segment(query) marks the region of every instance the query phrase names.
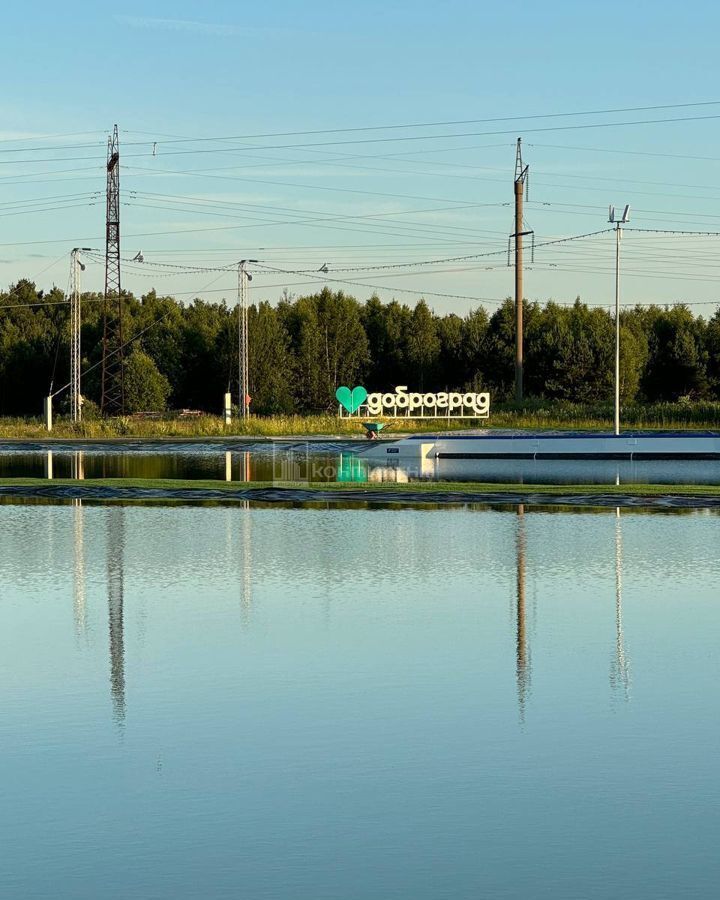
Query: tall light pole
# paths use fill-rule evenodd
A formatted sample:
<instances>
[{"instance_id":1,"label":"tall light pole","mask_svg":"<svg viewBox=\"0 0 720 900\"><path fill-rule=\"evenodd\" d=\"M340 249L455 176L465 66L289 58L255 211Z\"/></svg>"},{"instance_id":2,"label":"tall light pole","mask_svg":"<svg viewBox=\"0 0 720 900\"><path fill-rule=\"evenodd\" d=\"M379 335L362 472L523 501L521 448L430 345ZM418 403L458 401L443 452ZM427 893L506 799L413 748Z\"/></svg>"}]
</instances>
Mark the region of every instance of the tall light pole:
<instances>
[{"instance_id":1,"label":"tall light pole","mask_svg":"<svg viewBox=\"0 0 720 900\"><path fill-rule=\"evenodd\" d=\"M239 413L242 418L247 418L249 414L248 392L249 388L249 351L247 314L248 308L247 300L248 284L253 278L247 271L247 263L253 263L258 261L251 259L244 259L238 262L238 371L239 393Z\"/></svg>"},{"instance_id":2,"label":"tall light pole","mask_svg":"<svg viewBox=\"0 0 720 900\"><path fill-rule=\"evenodd\" d=\"M79 256L80 252L91 248L74 248L71 252L71 280L70 303L71 335L71 380L70 384L71 398L71 418L74 423L80 423L82 416L81 380L81 272L85 270L85 266L80 260Z\"/></svg>"},{"instance_id":3,"label":"tall light pole","mask_svg":"<svg viewBox=\"0 0 720 900\"><path fill-rule=\"evenodd\" d=\"M620 248L622 233L622 226L628 222L630 207L626 205L619 220L616 220L614 206L609 207L609 222L615 226L616 240L615 292L615 393L614 426L615 435L619 435L620 431Z\"/></svg>"}]
</instances>

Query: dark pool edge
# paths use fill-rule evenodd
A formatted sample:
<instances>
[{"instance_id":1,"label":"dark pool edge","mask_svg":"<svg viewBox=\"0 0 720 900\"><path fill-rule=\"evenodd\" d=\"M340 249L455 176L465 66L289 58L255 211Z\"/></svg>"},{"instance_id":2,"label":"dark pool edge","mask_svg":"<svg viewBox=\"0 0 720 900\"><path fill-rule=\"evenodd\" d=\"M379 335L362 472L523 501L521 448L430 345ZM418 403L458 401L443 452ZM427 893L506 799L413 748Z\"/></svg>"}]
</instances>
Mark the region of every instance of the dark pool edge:
<instances>
[{"instance_id":1,"label":"dark pool edge","mask_svg":"<svg viewBox=\"0 0 720 900\"><path fill-rule=\"evenodd\" d=\"M130 436L120 437L107 437L17 438L0 438L0 451L31 452L93 450L137 451L160 448L171 450L177 447L210 446L219 451L227 450L234 451L258 444L288 446L299 444L346 444L350 447L364 446L370 443L361 435L314 435L280 436L227 435L223 436L169 436L147 437ZM390 443L391 438L382 438ZM398 440L397 435L391 440Z\"/></svg>"},{"instance_id":2,"label":"dark pool edge","mask_svg":"<svg viewBox=\"0 0 720 900\"><path fill-rule=\"evenodd\" d=\"M330 490L319 488L274 487L230 488L147 487L131 486L39 484L35 485L0 485L0 498L74 500L118 500L137 501L148 500L205 501L277 503L337 503L360 502L384 504L395 503L406 505L420 504L427 505L468 504L472 503L498 505L613 507L696 508L720 508L720 496L711 494L688 494L668 492L650 495L628 491L624 493L587 493L563 490L538 492L533 490L501 491L444 490L422 491L383 489L364 490L360 488Z\"/></svg>"}]
</instances>

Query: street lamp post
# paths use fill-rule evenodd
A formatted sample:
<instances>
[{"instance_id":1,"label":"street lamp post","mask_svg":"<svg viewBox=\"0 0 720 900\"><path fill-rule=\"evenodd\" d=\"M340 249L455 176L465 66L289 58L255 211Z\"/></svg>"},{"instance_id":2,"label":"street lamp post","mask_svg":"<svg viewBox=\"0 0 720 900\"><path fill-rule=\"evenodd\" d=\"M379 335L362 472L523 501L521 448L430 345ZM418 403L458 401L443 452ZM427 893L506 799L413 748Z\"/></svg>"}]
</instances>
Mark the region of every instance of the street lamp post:
<instances>
[{"instance_id":1,"label":"street lamp post","mask_svg":"<svg viewBox=\"0 0 720 900\"><path fill-rule=\"evenodd\" d=\"M74 423L80 423L82 416L81 377L81 328L82 324L81 309L81 273L86 269L79 257L80 251L89 251L91 248L74 248L71 253L71 282L70 301L71 335L71 418Z\"/></svg>"},{"instance_id":2,"label":"street lamp post","mask_svg":"<svg viewBox=\"0 0 720 900\"><path fill-rule=\"evenodd\" d=\"M609 207L609 222L615 226L616 242L615 288L615 373L614 432L616 436L620 434L620 248L622 233L622 226L628 222L630 207L625 205L621 218L616 220L614 206Z\"/></svg>"},{"instance_id":3,"label":"street lamp post","mask_svg":"<svg viewBox=\"0 0 720 900\"><path fill-rule=\"evenodd\" d=\"M248 284L252 279L252 275L247 272L247 263L253 263L258 261L251 259L244 259L238 262L238 371L239 393L239 413L242 418L247 418L249 413L248 405L249 375L249 353L247 307L247 292Z\"/></svg>"}]
</instances>

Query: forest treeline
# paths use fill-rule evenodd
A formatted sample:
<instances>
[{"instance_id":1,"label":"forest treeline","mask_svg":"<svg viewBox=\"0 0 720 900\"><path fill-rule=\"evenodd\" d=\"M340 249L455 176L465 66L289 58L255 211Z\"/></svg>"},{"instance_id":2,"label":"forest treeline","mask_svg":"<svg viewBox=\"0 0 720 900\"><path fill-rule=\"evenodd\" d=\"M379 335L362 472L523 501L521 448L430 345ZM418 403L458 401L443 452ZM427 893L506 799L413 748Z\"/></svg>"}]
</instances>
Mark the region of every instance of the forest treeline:
<instances>
[{"instance_id":1,"label":"forest treeline","mask_svg":"<svg viewBox=\"0 0 720 900\"><path fill-rule=\"evenodd\" d=\"M494 400L511 399L514 374L514 307L510 299L489 315L482 307L463 315L434 313L423 300L413 307L393 301L385 304L375 296L363 303L343 293L326 289L307 297L286 296L278 303L260 302L249 309L250 391L254 413L312 412L336 409L336 386L362 384L370 391L408 385L410 390L490 389ZM186 305L152 291L142 297L125 296L123 329L126 341L132 339L126 350L126 399L129 411L188 408L219 412L227 388L237 391L237 308L198 300ZM720 310L707 320L682 305L634 307L621 313L621 391L624 402L635 400L720 399ZM612 398L614 362L614 320L607 309L587 306L579 300L573 305L525 303L525 390L529 397L587 402L606 401ZM52 384L55 391L69 381L70 308L60 288L43 293L31 281L21 281L0 295L0 415L37 415ZM82 327L83 391L89 412L99 395L102 334L102 296L84 294ZM60 410L67 392L57 398Z\"/></svg>"}]
</instances>

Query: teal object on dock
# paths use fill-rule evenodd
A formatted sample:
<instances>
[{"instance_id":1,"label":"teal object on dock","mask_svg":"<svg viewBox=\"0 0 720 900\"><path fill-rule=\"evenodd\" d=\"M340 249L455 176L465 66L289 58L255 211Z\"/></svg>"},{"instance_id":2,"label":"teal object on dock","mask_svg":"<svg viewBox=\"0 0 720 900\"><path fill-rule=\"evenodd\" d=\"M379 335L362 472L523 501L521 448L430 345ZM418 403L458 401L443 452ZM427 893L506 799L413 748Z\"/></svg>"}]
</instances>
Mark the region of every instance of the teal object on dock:
<instances>
[{"instance_id":1,"label":"teal object on dock","mask_svg":"<svg viewBox=\"0 0 720 900\"><path fill-rule=\"evenodd\" d=\"M368 437L377 437L380 432L382 431L385 426L385 422L363 422L363 427L367 433Z\"/></svg>"}]
</instances>

